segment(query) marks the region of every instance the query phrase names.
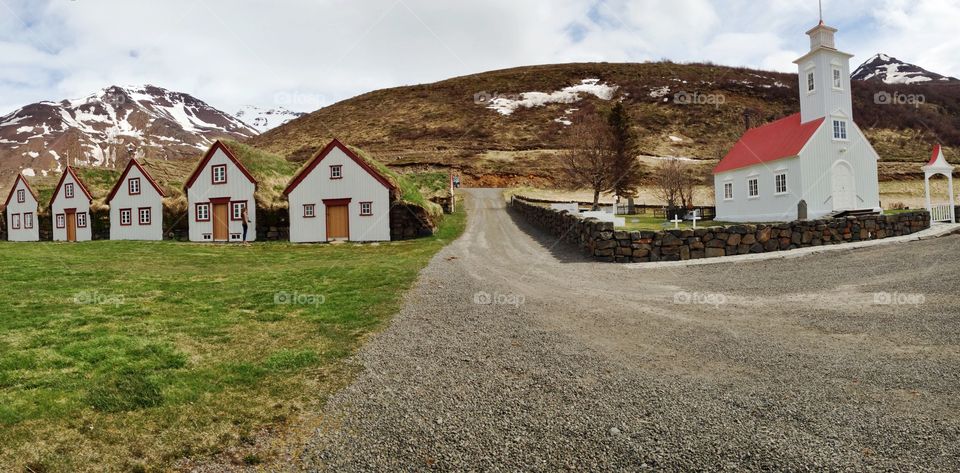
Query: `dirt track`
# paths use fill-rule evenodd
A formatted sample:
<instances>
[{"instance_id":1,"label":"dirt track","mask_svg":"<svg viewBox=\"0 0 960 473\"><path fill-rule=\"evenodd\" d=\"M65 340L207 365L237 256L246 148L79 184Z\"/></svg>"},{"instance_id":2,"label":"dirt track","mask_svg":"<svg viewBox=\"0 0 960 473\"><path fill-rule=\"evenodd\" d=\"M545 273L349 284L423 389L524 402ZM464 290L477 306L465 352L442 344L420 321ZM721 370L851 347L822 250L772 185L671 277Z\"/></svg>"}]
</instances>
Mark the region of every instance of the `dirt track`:
<instances>
[{"instance_id":1,"label":"dirt track","mask_svg":"<svg viewBox=\"0 0 960 473\"><path fill-rule=\"evenodd\" d=\"M467 233L436 256L390 327L363 349L358 360L367 371L328 404L328 420L302 459L307 469L351 470L436 468L526 470L591 469L960 470L960 257L960 237L770 261L654 269L592 263L515 219L506 211L497 190L471 190Z\"/></svg>"}]
</instances>

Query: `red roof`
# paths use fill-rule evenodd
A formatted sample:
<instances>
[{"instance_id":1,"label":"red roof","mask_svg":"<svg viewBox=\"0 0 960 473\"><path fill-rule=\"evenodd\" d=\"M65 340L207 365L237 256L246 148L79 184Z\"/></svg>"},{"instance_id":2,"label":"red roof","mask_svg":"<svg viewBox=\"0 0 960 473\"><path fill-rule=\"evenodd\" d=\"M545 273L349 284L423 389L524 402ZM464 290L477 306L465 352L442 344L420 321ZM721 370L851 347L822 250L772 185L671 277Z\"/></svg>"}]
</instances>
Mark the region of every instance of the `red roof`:
<instances>
[{"instance_id":1,"label":"red roof","mask_svg":"<svg viewBox=\"0 0 960 473\"><path fill-rule=\"evenodd\" d=\"M227 156L240 170L248 179L252 183L256 185L258 182L253 176L225 144L217 139L211 146L185 184L184 189L187 190L192 186L214 154L217 149L221 149Z\"/></svg>"},{"instance_id":2,"label":"red roof","mask_svg":"<svg viewBox=\"0 0 960 473\"><path fill-rule=\"evenodd\" d=\"M941 151L941 146L942 145L939 144L935 145L935 146L931 157L927 164L927 166L932 165L936 162L939 155Z\"/></svg>"},{"instance_id":3,"label":"red roof","mask_svg":"<svg viewBox=\"0 0 960 473\"><path fill-rule=\"evenodd\" d=\"M15 180L7 197L2 208L6 208L10 201L13 195L16 190L18 181L22 181L24 184L27 191L33 196L35 200L38 200L38 195L32 188L21 172Z\"/></svg>"},{"instance_id":4,"label":"red roof","mask_svg":"<svg viewBox=\"0 0 960 473\"><path fill-rule=\"evenodd\" d=\"M106 202L109 204L113 199L121 187L121 185L125 180L127 175L132 167L137 167L141 173L159 194L161 197L165 197L166 195L162 188L158 185L152 177L140 164L136 159L131 159L125 169L108 195Z\"/></svg>"},{"instance_id":5,"label":"red roof","mask_svg":"<svg viewBox=\"0 0 960 473\"><path fill-rule=\"evenodd\" d=\"M335 138L311 159L305 167L295 175L284 191L284 195L289 195L319 164L334 148L338 148L354 161L385 187L389 190L395 189L395 186L385 177L362 158L358 156L340 141Z\"/></svg>"},{"instance_id":6,"label":"red roof","mask_svg":"<svg viewBox=\"0 0 960 473\"><path fill-rule=\"evenodd\" d=\"M64 172L63 172L51 198L49 205L51 209L57 197L67 175L70 174L88 199L88 201L92 202L93 198L92 196L84 184L77 175L72 166L67 166Z\"/></svg>"},{"instance_id":7,"label":"red roof","mask_svg":"<svg viewBox=\"0 0 960 473\"><path fill-rule=\"evenodd\" d=\"M713 170L714 174L778 160L797 156L806 144L823 123L824 117L804 123L800 123L800 114L798 113L759 127L748 130Z\"/></svg>"}]
</instances>

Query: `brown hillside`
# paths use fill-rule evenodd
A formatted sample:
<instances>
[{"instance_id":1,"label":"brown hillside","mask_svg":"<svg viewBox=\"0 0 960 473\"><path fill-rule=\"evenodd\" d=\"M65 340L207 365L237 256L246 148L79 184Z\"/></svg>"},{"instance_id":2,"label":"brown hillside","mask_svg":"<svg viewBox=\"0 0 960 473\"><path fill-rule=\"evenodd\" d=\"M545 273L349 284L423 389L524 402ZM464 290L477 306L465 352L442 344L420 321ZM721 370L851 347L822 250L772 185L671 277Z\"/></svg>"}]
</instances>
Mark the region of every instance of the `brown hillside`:
<instances>
[{"instance_id":1,"label":"brown hillside","mask_svg":"<svg viewBox=\"0 0 960 473\"><path fill-rule=\"evenodd\" d=\"M378 90L334 104L250 140L253 145L301 162L333 136L371 151L391 166L454 167L478 184L547 183L553 174L555 151L560 145L565 126L555 121L577 105L562 103L518 110L506 117L476 101L478 94L512 95L530 91L553 92L591 77L619 88L614 98L623 98L633 116L639 140L635 152L651 156L684 156L705 160L705 164L722 156L744 131L744 111L749 110L754 126L798 111L796 75L711 65L662 62L635 64L588 63L523 67L454 78L432 84ZM960 87L954 85L899 86L854 82L855 117L882 156L881 172L887 179L917 172L915 163L926 160L933 143L939 141L950 147L960 146ZM920 106L874 104L874 94L881 91L924 95L926 103ZM674 95L681 92L722 97L722 105L675 104ZM580 96L603 109L613 104L588 94ZM659 89L664 95L652 94Z\"/></svg>"}]
</instances>

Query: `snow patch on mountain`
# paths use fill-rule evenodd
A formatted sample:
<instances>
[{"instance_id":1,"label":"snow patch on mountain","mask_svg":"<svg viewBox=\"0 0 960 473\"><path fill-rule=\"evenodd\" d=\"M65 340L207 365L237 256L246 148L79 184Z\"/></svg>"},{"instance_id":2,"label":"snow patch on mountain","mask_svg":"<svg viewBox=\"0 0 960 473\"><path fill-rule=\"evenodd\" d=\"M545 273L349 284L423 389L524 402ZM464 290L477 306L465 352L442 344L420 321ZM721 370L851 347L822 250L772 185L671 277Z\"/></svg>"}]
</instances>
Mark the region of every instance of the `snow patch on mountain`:
<instances>
[{"instance_id":1,"label":"snow patch on mountain","mask_svg":"<svg viewBox=\"0 0 960 473\"><path fill-rule=\"evenodd\" d=\"M268 109L250 105L245 105L233 115L259 132L260 134L307 114L302 112L295 112L282 107L272 108Z\"/></svg>"},{"instance_id":2,"label":"snow patch on mountain","mask_svg":"<svg viewBox=\"0 0 960 473\"><path fill-rule=\"evenodd\" d=\"M503 115L510 115L519 108L532 108L554 103L561 103L570 104L581 100L581 94L590 94L602 100L611 100L619 86L601 83L599 79L583 79L580 84L566 87L557 91L547 93L541 92L526 92L513 96L498 95L490 100L486 108L494 110Z\"/></svg>"}]
</instances>

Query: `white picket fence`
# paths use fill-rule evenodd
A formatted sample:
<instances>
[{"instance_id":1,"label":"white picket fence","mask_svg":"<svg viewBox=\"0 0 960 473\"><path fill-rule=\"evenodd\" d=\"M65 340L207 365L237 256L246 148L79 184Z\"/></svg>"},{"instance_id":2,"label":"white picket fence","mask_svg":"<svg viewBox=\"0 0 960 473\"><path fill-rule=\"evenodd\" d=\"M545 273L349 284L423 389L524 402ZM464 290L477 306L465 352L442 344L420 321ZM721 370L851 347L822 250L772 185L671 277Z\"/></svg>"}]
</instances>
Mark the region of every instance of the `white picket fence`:
<instances>
[{"instance_id":1,"label":"white picket fence","mask_svg":"<svg viewBox=\"0 0 960 473\"><path fill-rule=\"evenodd\" d=\"M931 221L936 222L953 222L953 207L947 203L935 204L931 205Z\"/></svg>"}]
</instances>

